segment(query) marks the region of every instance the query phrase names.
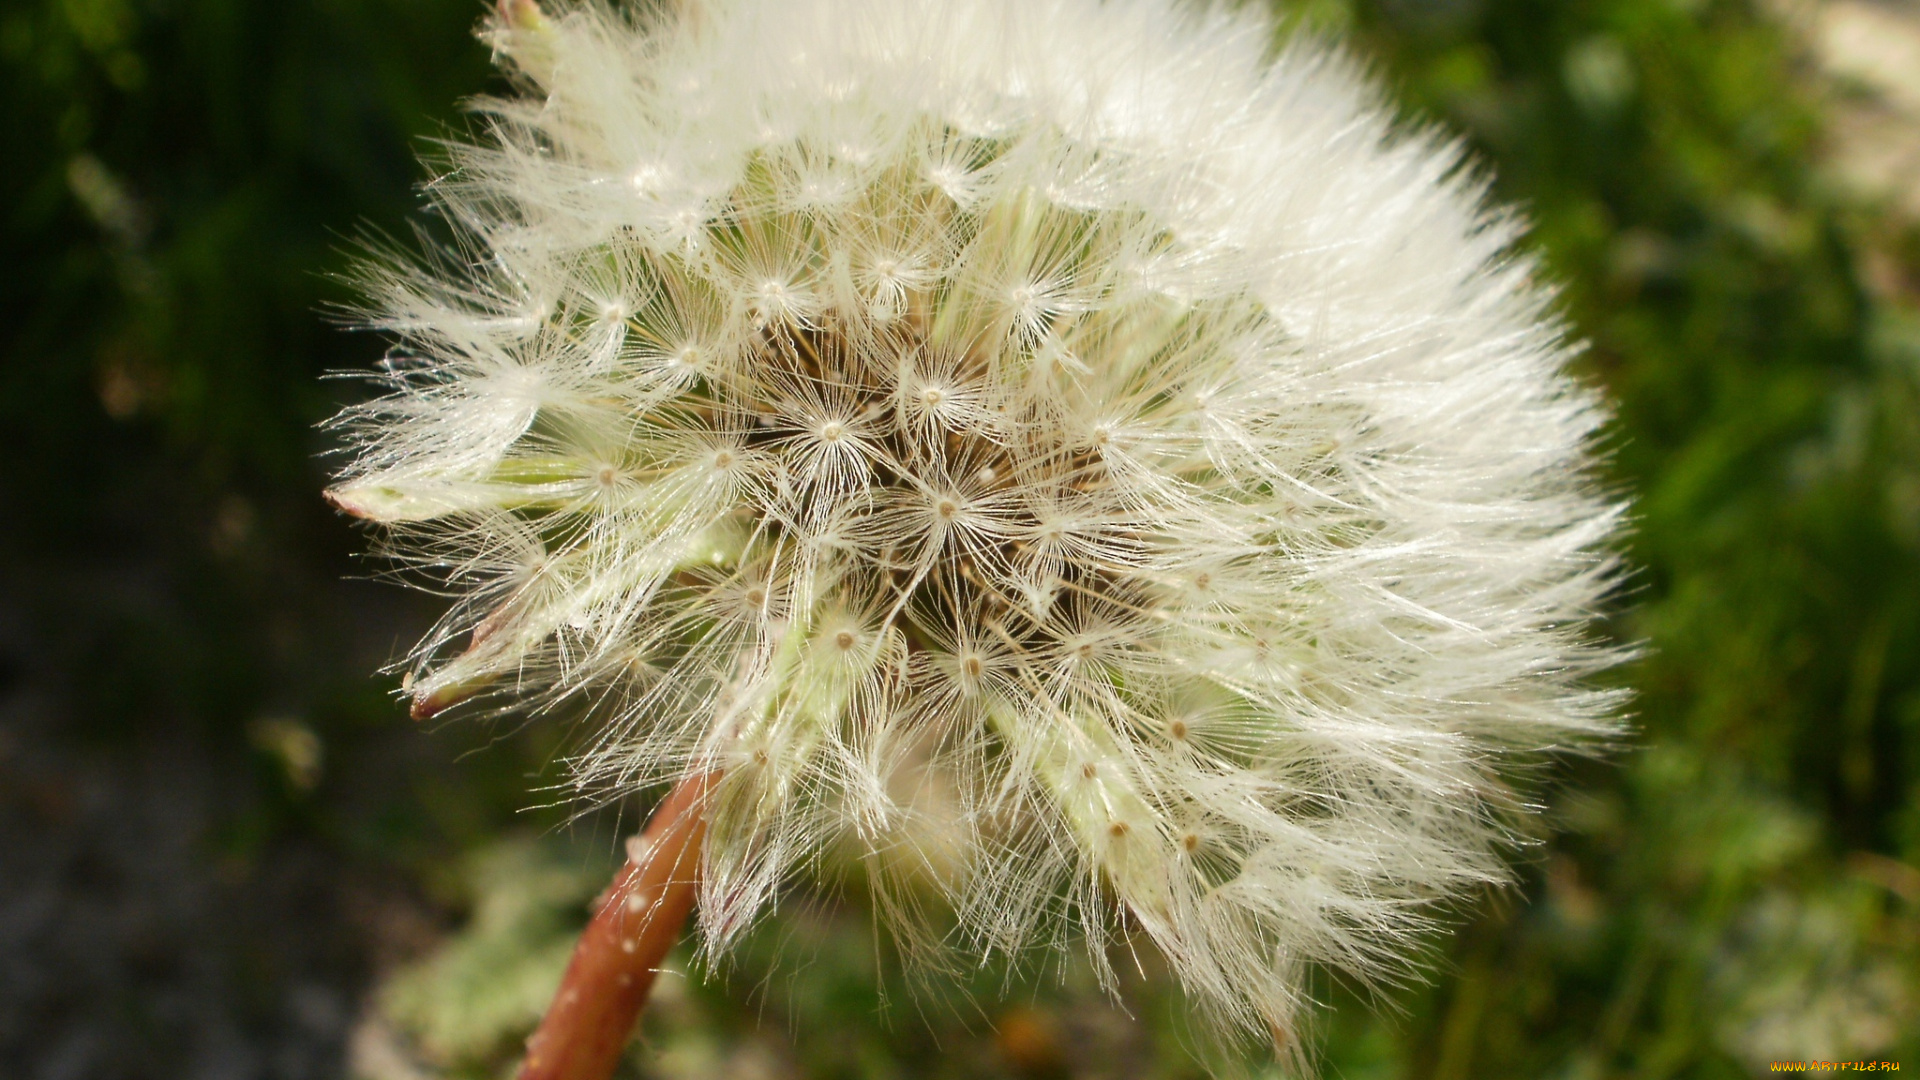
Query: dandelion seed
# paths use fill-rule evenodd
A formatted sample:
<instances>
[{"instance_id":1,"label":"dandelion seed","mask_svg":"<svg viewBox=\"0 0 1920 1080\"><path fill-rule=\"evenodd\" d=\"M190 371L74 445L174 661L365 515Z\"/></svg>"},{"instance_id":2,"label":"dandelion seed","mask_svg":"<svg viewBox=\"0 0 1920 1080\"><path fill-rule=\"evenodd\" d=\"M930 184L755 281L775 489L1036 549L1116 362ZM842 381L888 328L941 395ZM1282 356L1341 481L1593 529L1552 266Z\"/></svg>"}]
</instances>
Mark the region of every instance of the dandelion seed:
<instances>
[{"instance_id":1,"label":"dandelion seed","mask_svg":"<svg viewBox=\"0 0 1920 1080\"><path fill-rule=\"evenodd\" d=\"M624 11L581 1L488 30L526 92L487 103L492 141L452 148L453 170L430 190L474 256L365 269L370 322L398 336L383 396L340 417L355 454L330 495L337 507L389 525L396 558L442 577L459 601L418 650L403 685L422 716L497 689L489 707L580 698L598 720L575 763L581 788L614 796L685 777L723 774L710 793L699 906L706 948L722 951L827 851L865 851L881 887L939 887L954 926L897 925L899 941L1021 952L1083 928L1139 927L1220 1026L1259 1038L1299 1030L1306 972L1321 964L1375 983L1413 973L1407 942L1450 900L1508 878L1500 850L1522 805L1496 782L1503 758L1607 735L1618 700L1586 682L1621 656L1586 633L1619 573L1607 546L1623 511L1590 478L1601 404L1563 372L1571 352L1509 214L1489 208L1449 141L1398 126L1351 63L1307 41L1267 54L1272 29L1256 16L1153 0L691 0ZM896 794L908 787L951 793L951 805L923 806Z\"/></svg>"}]
</instances>

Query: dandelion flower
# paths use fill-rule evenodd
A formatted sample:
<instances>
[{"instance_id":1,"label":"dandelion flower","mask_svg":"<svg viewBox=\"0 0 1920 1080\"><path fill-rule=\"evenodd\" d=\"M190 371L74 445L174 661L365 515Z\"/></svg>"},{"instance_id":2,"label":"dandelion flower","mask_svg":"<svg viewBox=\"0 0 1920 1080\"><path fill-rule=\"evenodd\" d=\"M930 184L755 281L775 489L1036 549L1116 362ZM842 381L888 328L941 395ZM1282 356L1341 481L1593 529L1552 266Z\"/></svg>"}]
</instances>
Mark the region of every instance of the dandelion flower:
<instances>
[{"instance_id":1,"label":"dandelion flower","mask_svg":"<svg viewBox=\"0 0 1920 1080\"><path fill-rule=\"evenodd\" d=\"M1619 571L1605 545L1622 513L1591 476L1600 404L1563 371L1571 351L1510 216L1490 207L1453 144L1401 126L1349 61L1310 41L1281 46L1261 17L1162 0L693 0L668 13L508 0L486 33L521 92L482 104L486 137L455 146L429 194L460 243L364 271L371 322L394 335L384 395L340 417L355 454L330 495L342 509L386 525L393 555L438 577L456 602L415 654L408 685L419 715L465 700L591 703L594 726L574 764L581 790L606 795L715 772L698 915L708 949L722 950L826 851L848 851L944 890L949 938L976 952L1027 950L1134 930L1155 941L1189 992L1228 1030L1292 1032L1316 967L1379 983L1409 973L1413 939L1448 899L1506 878L1500 853L1521 808L1498 771L1513 755L1591 743L1618 703L1585 681L1618 658L1588 627ZM885 912L909 931L923 904L899 897Z\"/></svg>"}]
</instances>

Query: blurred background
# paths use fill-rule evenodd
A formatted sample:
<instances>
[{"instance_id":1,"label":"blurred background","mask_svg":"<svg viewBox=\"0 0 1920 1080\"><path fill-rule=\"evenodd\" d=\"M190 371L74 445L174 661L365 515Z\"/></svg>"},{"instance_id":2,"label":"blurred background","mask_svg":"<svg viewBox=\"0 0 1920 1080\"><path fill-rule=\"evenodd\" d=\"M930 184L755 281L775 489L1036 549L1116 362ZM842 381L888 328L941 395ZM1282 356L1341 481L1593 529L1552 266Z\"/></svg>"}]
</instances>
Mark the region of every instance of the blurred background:
<instances>
[{"instance_id":1,"label":"blurred background","mask_svg":"<svg viewBox=\"0 0 1920 1080\"><path fill-rule=\"evenodd\" d=\"M416 726L378 670L427 626L433 599L367 580L363 538L320 501L330 441L314 426L365 388L323 376L374 362L383 343L328 320L357 234L406 231L419 215L417 152L464 126L461 98L501 87L473 36L480 0L3 0L0 10L0 463L0 1077L24 1080L415 1080L503 1076L541 1008L623 832L619 815L575 819L543 793L571 736L564 719ZM1344 36L1393 85L1411 114L1460 130L1535 224L1531 243L1564 283L1563 310L1592 346L1582 364L1618 403L1611 469L1637 499L1636 588L1610 631L1651 648L1622 678L1637 692L1634 744L1609 762L1560 764L1542 791L1551 830L1521 855L1522 886L1479 901L1434 948L1434 979L1371 1002L1328 980L1320 1041L1328 1077L1740 1078L1781 1059L1920 1059L1920 1L1849 0L1310 0L1286 18ZM633 1077L1200 1077L1179 1002L1150 968L1130 980L1124 1005L1103 1000L1074 965L918 990L886 958L858 905L816 899L794 905L724 973L665 979L629 1066Z\"/></svg>"}]
</instances>

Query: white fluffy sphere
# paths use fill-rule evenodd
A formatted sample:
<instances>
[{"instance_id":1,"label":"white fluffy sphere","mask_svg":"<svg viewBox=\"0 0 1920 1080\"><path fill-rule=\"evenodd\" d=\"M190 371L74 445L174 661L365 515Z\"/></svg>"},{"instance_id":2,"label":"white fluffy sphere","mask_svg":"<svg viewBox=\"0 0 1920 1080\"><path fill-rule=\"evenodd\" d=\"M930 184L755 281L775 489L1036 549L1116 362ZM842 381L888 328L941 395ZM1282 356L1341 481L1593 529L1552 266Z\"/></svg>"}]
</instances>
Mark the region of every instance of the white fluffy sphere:
<instances>
[{"instance_id":1,"label":"white fluffy sphere","mask_svg":"<svg viewBox=\"0 0 1920 1080\"><path fill-rule=\"evenodd\" d=\"M1395 126L1374 89L1321 46L1273 43L1264 20L1155 0L711 0L660 17L508 0L488 33L526 92L484 105L489 137L454 147L430 196L462 236L459 248L366 270L373 323L397 335L386 395L341 417L357 455L331 494L343 509L390 525L393 553L440 575L460 600L418 652L409 687L422 714L485 691L494 700L588 698L599 724L576 764L582 788L608 794L719 769L699 912L709 947L722 947L828 848L941 889L964 946L1015 951L1125 924L1152 936L1190 991L1231 1028L1291 1032L1311 965L1392 979L1439 902L1505 876L1498 850L1516 808L1494 766L1513 752L1580 745L1607 730L1614 699L1583 681L1619 657L1587 631L1618 570L1605 545L1622 512L1592 480L1591 443L1604 411L1563 369L1570 352L1509 217L1488 209L1452 147Z\"/></svg>"}]
</instances>

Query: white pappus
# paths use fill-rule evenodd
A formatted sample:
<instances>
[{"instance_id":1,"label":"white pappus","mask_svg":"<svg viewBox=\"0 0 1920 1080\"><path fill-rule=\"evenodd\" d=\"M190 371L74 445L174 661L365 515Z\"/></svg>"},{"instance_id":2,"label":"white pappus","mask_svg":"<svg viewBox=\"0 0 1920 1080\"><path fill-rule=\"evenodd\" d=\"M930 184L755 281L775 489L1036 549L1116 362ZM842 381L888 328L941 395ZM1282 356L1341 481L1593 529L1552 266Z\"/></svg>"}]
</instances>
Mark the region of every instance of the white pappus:
<instances>
[{"instance_id":1,"label":"white pappus","mask_svg":"<svg viewBox=\"0 0 1920 1080\"><path fill-rule=\"evenodd\" d=\"M699 910L706 947L720 951L827 851L866 860L903 932L926 922L923 884L942 897L950 944L1016 953L1087 934L1097 946L1118 928L1144 932L1222 1027L1282 1038L1296 1030L1316 965L1373 982L1404 976L1440 903L1508 877L1500 854L1523 807L1498 774L1513 755L1587 746L1612 731L1619 701L1588 678L1622 657L1589 627L1620 571L1607 546L1624 513L1592 475L1601 404L1563 371L1572 352L1510 216L1490 207L1451 143L1404 127L1348 61L1251 15L1164 0L688 0L668 12L508 0L486 31L522 92L480 104L486 137L453 146L429 197L461 234L460 247L365 267L368 321L396 336L381 396L339 417L354 454L329 496L344 510L387 525L391 555L436 575L457 602L415 653L408 688L423 715L463 699L591 702L596 724L574 764L581 791L606 796L718 769Z\"/></svg>"}]
</instances>

